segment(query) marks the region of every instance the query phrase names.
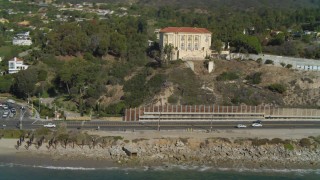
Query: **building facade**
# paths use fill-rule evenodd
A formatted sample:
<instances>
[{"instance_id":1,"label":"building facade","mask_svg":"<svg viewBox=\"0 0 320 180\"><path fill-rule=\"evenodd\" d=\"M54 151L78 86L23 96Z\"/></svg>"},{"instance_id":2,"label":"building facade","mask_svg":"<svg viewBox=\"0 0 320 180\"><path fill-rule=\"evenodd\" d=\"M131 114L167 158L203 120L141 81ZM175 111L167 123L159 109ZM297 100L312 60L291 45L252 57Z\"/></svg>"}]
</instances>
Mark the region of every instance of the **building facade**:
<instances>
[{"instance_id":1,"label":"building facade","mask_svg":"<svg viewBox=\"0 0 320 180\"><path fill-rule=\"evenodd\" d=\"M204 60L206 57L211 55L211 39L212 33L205 28L185 27L167 27L160 30L160 41L159 39L160 48L164 51L165 47L171 45L172 49L171 56L170 54L172 60L176 60L180 59L185 60Z\"/></svg>"},{"instance_id":2,"label":"building facade","mask_svg":"<svg viewBox=\"0 0 320 180\"><path fill-rule=\"evenodd\" d=\"M12 41L13 45L24 46L28 46L32 45L32 40L29 34L29 32L24 32L26 33L20 33L15 36Z\"/></svg>"},{"instance_id":3,"label":"building facade","mask_svg":"<svg viewBox=\"0 0 320 180\"><path fill-rule=\"evenodd\" d=\"M28 65L24 65L23 62L24 61L15 57L14 58L8 61L8 73L11 74L19 72L20 70L24 70L28 68Z\"/></svg>"}]
</instances>

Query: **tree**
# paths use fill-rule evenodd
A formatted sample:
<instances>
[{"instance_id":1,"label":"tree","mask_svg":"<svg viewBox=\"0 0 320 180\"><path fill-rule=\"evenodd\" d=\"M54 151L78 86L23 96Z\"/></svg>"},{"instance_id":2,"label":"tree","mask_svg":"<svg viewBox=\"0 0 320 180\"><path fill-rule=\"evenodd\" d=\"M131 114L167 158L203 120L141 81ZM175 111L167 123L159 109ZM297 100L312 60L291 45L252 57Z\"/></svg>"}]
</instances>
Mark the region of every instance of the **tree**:
<instances>
[{"instance_id":1,"label":"tree","mask_svg":"<svg viewBox=\"0 0 320 180\"><path fill-rule=\"evenodd\" d=\"M222 41L220 40L214 40L212 44L214 50L217 51L220 56L222 49L223 51L223 45L224 45Z\"/></svg>"},{"instance_id":2,"label":"tree","mask_svg":"<svg viewBox=\"0 0 320 180\"><path fill-rule=\"evenodd\" d=\"M275 37L271 39L271 41L267 44L270 45L282 45L285 41L285 34L284 33L280 33L276 35L275 36Z\"/></svg>"},{"instance_id":3,"label":"tree","mask_svg":"<svg viewBox=\"0 0 320 180\"><path fill-rule=\"evenodd\" d=\"M33 95L35 89L35 85L37 82L37 73L36 69L30 68L29 69L20 71L16 74L15 79L14 85L12 87L12 91L17 97L21 98L25 98L29 96L29 95Z\"/></svg>"},{"instance_id":4,"label":"tree","mask_svg":"<svg viewBox=\"0 0 320 180\"><path fill-rule=\"evenodd\" d=\"M240 35L236 36L235 40L233 40L231 44L235 47L237 52L238 52L242 49L244 49L248 51L249 53L253 53L257 54L261 52L262 50L261 45L257 37L255 36L243 35Z\"/></svg>"},{"instance_id":5,"label":"tree","mask_svg":"<svg viewBox=\"0 0 320 180\"><path fill-rule=\"evenodd\" d=\"M14 81L13 77L10 75L3 75L5 76L0 76L0 92L3 93L7 93L9 92L12 85L13 85Z\"/></svg>"},{"instance_id":6,"label":"tree","mask_svg":"<svg viewBox=\"0 0 320 180\"><path fill-rule=\"evenodd\" d=\"M172 60L173 52L174 48L172 44L166 44L163 49L164 55L165 55L164 60L166 62L167 64L167 62Z\"/></svg>"}]
</instances>

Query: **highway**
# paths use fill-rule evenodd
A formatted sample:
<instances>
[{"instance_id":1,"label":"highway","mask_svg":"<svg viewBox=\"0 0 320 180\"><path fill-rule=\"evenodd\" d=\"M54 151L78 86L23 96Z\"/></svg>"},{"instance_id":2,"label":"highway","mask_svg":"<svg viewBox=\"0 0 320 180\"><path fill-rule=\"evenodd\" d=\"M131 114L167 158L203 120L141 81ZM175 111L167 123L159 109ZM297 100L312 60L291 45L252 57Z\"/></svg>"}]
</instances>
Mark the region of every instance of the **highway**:
<instances>
[{"instance_id":1,"label":"highway","mask_svg":"<svg viewBox=\"0 0 320 180\"><path fill-rule=\"evenodd\" d=\"M236 128L236 124L243 124L248 126L243 129L257 129L261 128L278 129L289 129L293 128L306 129L311 129L320 128L320 121L266 121L262 121L262 127L251 127L252 122L246 121L223 121L201 122L160 122L160 130L185 130L190 129L197 130L201 130L232 129ZM86 129L84 130L96 129L99 127L100 130L113 131L119 131L146 130L158 130L158 122L135 122L95 121L88 121L84 122L80 121L37 121L29 119L23 121L23 129L35 129L41 127L45 124L50 122L58 125L61 123L65 123L68 129ZM9 129L17 128L18 119L7 119L5 120L1 119L0 123L2 123L2 128L11 128Z\"/></svg>"}]
</instances>

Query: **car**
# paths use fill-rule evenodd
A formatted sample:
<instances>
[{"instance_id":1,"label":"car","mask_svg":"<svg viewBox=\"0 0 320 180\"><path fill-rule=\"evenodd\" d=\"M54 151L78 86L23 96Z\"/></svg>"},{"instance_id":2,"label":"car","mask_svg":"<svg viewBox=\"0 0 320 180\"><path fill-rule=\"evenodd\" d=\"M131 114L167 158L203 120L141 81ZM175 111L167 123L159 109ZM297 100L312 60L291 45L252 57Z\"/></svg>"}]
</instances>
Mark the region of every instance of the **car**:
<instances>
[{"instance_id":1,"label":"car","mask_svg":"<svg viewBox=\"0 0 320 180\"><path fill-rule=\"evenodd\" d=\"M252 123L257 123L261 124L263 122L261 120L257 120Z\"/></svg>"},{"instance_id":2,"label":"car","mask_svg":"<svg viewBox=\"0 0 320 180\"><path fill-rule=\"evenodd\" d=\"M14 108L12 108L10 109L11 113L16 114L16 109Z\"/></svg>"},{"instance_id":3,"label":"car","mask_svg":"<svg viewBox=\"0 0 320 180\"><path fill-rule=\"evenodd\" d=\"M56 125L52 123L47 123L49 124L45 124L44 127L51 128L55 128L56 126Z\"/></svg>"},{"instance_id":4,"label":"car","mask_svg":"<svg viewBox=\"0 0 320 180\"><path fill-rule=\"evenodd\" d=\"M262 124L258 123L254 123L253 122L252 127L262 127Z\"/></svg>"},{"instance_id":5,"label":"car","mask_svg":"<svg viewBox=\"0 0 320 180\"><path fill-rule=\"evenodd\" d=\"M3 118L7 118L9 115L10 114L9 111L5 110L2 116Z\"/></svg>"},{"instance_id":6,"label":"car","mask_svg":"<svg viewBox=\"0 0 320 180\"><path fill-rule=\"evenodd\" d=\"M241 124L239 124L235 127L240 128L246 128L248 126Z\"/></svg>"},{"instance_id":7,"label":"car","mask_svg":"<svg viewBox=\"0 0 320 180\"><path fill-rule=\"evenodd\" d=\"M3 109L6 110L8 110L9 109L7 105L3 105Z\"/></svg>"}]
</instances>

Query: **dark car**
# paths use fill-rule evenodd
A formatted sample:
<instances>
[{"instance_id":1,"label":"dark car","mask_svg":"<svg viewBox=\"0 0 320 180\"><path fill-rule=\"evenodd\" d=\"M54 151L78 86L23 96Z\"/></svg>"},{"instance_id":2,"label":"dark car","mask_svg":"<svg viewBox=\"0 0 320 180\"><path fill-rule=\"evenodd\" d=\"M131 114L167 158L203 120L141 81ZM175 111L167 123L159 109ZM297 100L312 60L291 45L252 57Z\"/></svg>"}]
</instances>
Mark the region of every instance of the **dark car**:
<instances>
[{"instance_id":1,"label":"dark car","mask_svg":"<svg viewBox=\"0 0 320 180\"><path fill-rule=\"evenodd\" d=\"M11 110L11 113L16 114L16 109L14 108L9 109Z\"/></svg>"},{"instance_id":2,"label":"dark car","mask_svg":"<svg viewBox=\"0 0 320 180\"><path fill-rule=\"evenodd\" d=\"M253 123L257 123L261 124L263 122L260 120L255 120L257 121L253 121Z\"/></svg>"}]
</instances>

